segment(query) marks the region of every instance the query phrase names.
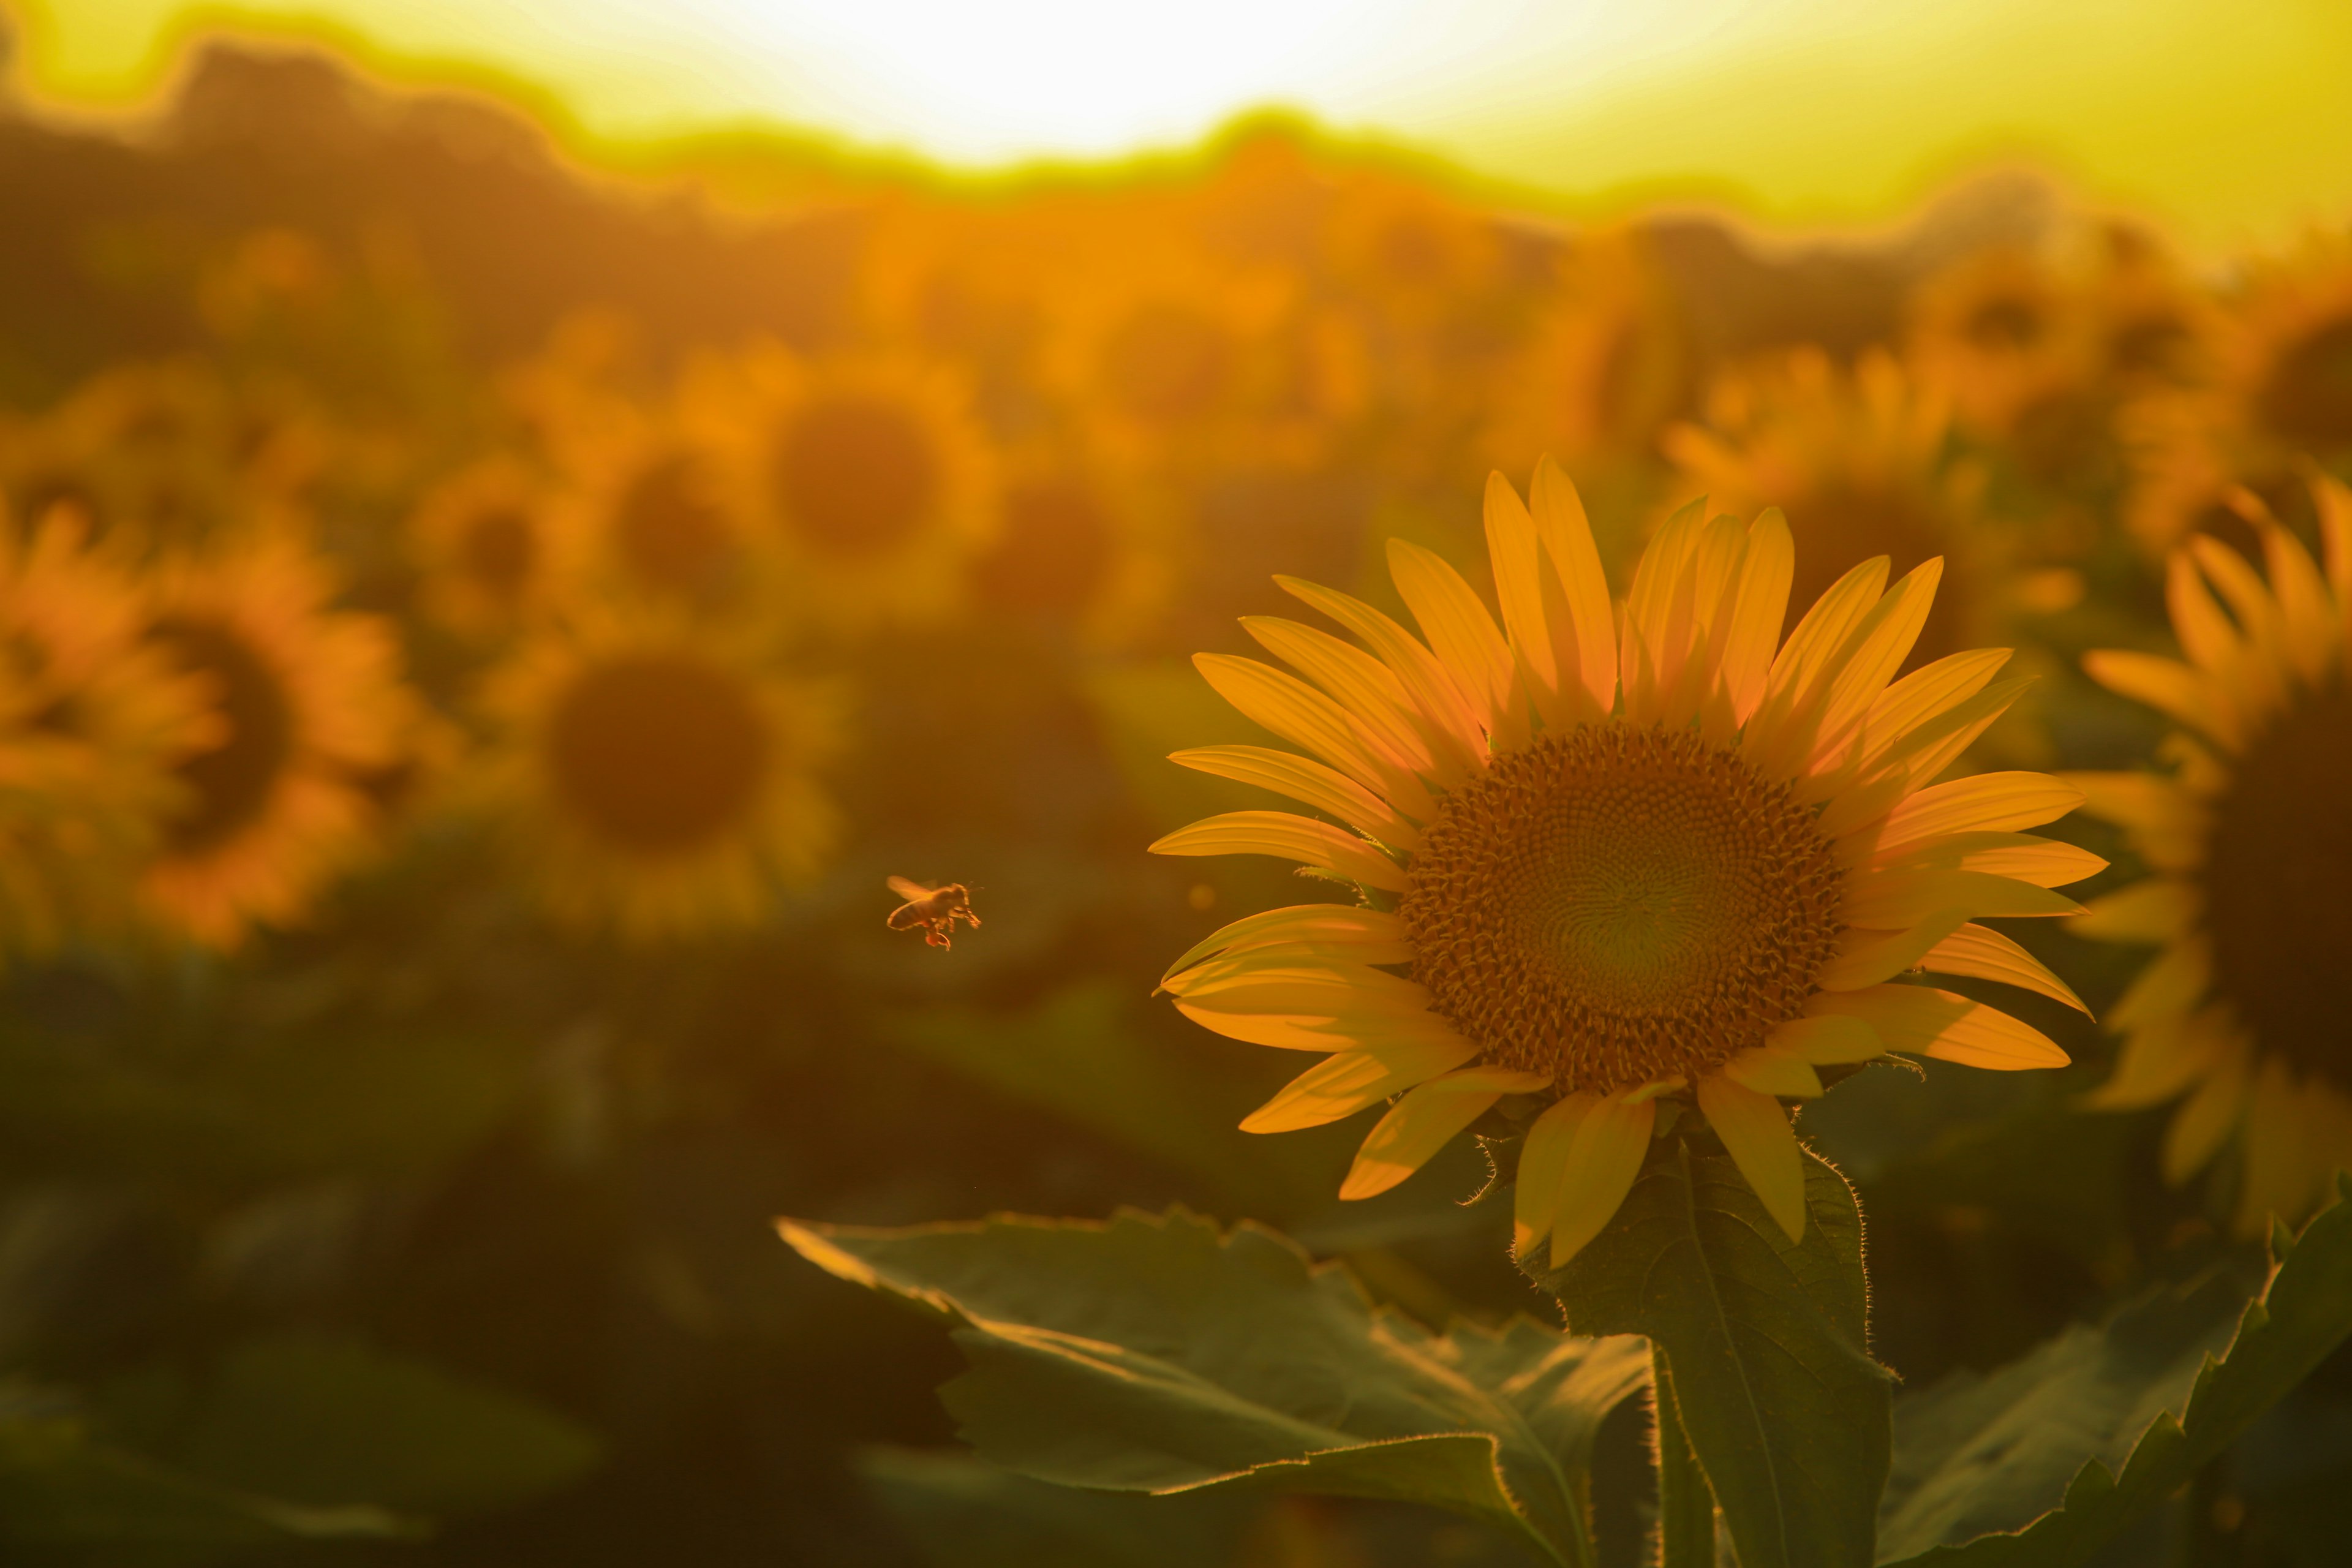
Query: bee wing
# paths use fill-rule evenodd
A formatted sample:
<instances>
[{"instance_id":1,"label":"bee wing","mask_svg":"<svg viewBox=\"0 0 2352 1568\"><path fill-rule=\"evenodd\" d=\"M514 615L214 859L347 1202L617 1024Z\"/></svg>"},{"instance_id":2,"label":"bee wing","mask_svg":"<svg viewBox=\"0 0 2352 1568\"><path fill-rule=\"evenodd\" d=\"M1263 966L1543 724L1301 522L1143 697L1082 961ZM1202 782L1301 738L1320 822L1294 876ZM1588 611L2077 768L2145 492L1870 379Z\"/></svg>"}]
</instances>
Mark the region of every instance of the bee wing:
<instances>
[{"instance_id":1,"label":"bee wing","mask_svg":"<svg viewBox=\"0 0 2352 1568\"><path fill-rule=\"evenodd\" d=\"M895 875L887 878L887 885L889 890L900 897L910 901L927 899L931 895L932 889L908 879Z\"/></svg>"}]
</instances>

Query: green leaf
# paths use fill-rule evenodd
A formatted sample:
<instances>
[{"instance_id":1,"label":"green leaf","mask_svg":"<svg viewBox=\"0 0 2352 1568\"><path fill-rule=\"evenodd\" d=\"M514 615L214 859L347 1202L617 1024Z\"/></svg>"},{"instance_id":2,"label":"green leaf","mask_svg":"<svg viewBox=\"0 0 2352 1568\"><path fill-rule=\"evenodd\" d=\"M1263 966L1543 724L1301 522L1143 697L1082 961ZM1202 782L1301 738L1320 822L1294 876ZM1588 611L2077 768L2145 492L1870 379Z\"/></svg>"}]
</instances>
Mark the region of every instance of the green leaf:
<instances>
[{"instance_id":1,"label":"green leaf","mask_svg":"<svg viewBox=\"0 0 2352 1568\"><path fill-rule=\"evenodd\" d=\"M2206 1295L2145 1302L2099 1329L2075 1329L1992 1375L1951 1380L1897 1406L1899 1458L1887 1501L1885 1563L1945 1568L2053 1568L2084 1562L2227 1447L2352 1332L2352 1201L2339 1201L2315 1217L2294 1241L2277 1232L2272 1244L2278 1261L2265 1289L2234 1321ZM2230 1348L2217 1363L2210 1352L2226 1338ZM2338 1178L2341 1197L2352 1199L2352 1180Z\"/></svg>"},{"instance_id":2,"label":"green leaf","mask_svg":"<svg viewBox=\"0 0 2352 1568\"><path fill-rule=\"evenodd\" d=\"M421 1513L455 1513L501 1507L554 1489L585 1473L598 1457L595 1440L572 1422L514 1395L460 1381L425 1363L384 1353L352 1340L312 1334L289 1334L240 1344L223 1362L177 1452L189 1469L220 1483L313 1504L369 1503Z\"/></svg>"},{"instance_id":3,"label":"green leaf","mask_svg":"<svg viewBox=\"0 0 2352 1568\"><path fill-rule=\"evenodd\" d=\"M1562 1302L1571 1329L1586 1334L1646 1334L1669 1366L1676 1412L1746 1568L1869 1568L1874 1522L1889 1461L1891 1378L1867 1353L1867 1285L1861 1257L1861 1217L1851 1190L1836 1170L1809 1152L1805 1163L1808 1222L1802 1240L1790 1244L1727 1155L1696 1151L1680 1135L1654 1141L1642 1172L1612 1222L1564 1268L1538 1277Z\"/></svg>"},{"instance_id":4,"label":"green leaf","mask_svg":"<svg viewBox=\"0 0 2352 1568\"><path fill-rule=\"evenodd\" d=\"M1289 1241L1248 1223L1223 1235L1213 1224L1178 1208L1160 1217L1124 1211L1106 1224L1011 1218L888 1231L781 1222L782 1236L808 1258L841 1277L943 1314L971 1365L941 1395L981 1455L1025 1476L1071 1486L1164 1494L1239 1483L1426 1503L1491 1522L1528 1541L1559 1563L1591 1562L1580 1491L1600 1421L1646 1380L1647 1352L1637 1342L1577 1340L1526 1321L1437 1335L1374 1305L1343 1268L1316 1264Z\"/></svg>"},{"instance_id":5,"label":"green leaf","mask_svg":"<svg viewBox=\"0 0 2352 1568\"><path fill-rule=\"evenodd\" d=\"M1231 1562L1263 1500L1217 1491L1159 1498L1052 1485L1023 1477L967 1455L873 1447L856 1456L856 1468L883 1510L914 1544L923 1561L943 1568L1197 1568L1201 1564Z\"/></svg>"},{"instance_id":6,"label":"green leaf","mask_svg":"<svg viewBox=\"0 0 2352 1568\"><path fill-rule=\"evenodd\" d=\"M66 1402L22 1388L0 1390L0 1542L25 1549L108 1549L108 1561L186 1561L297 1538L382 1538L413 1533L415 1528L373 1507L310 1508L224 1487L182 1472L107 1442Z\"/></svg>"}]
</instances>

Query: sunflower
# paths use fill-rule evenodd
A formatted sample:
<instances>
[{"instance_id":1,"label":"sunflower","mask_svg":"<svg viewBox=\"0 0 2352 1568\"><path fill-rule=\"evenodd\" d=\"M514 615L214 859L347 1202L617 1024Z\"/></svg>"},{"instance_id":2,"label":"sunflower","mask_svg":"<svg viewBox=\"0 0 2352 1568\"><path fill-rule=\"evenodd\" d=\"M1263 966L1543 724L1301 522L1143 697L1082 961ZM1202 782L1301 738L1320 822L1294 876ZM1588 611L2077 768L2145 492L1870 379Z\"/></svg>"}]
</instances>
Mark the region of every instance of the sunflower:
<instances>
[{"instance_id":1,"label":"sunflower","mask_svg":"<svg viewBox=\"0 0 2352 1568\"><path fill-rule=\"evenodd\" d=\"M1133 239L1123 248L1091 247L1067 258L1054 286L1041 370L1046 389L1086 423L1089 443L1124 463L1204 470L1243 466L1308 466L1327 450L1336 431L1360 405L1366 386L1353 341L1336 320L1304 308L1296 275L1279 266L1213 260L1180 236L1157 243Z\"/></svg>"},{"instance_id":2,"label":"sunflower","mask_svg":"<svg viewBox=\"0 0 2352 1568\"><path fill-rule=\"evenodd\" d=\"M1391 542L1392 576L1428 642L1352 598L1290 578L1282 586L1360 637L1371 651L1284 619L1244 624L1307 682L1244 658L1200 656L1199 668L1244 714L1322 759L1247 745L1177 753L1182 764L1277 790L1338 820L1246 810L1192 824L1153 846L1162 854L1275 854L1361 891L1360 901L1279 909L1229 924L1181 958L1163 983L1183 1012L1215 1031L1262 1045L1330 1053L1242 1123L1262 1132L1328 1123L1401 1094L1366 1140L1340 1195L1368 1197L1399 1182L1501 1099L1538 1108L1517 1163L1516 1247L1524 1259L1548 1233L1555 1265L1598 1235L1631 1186L1665 1103L1694 1103L1790 1237L1804 1226L1801 1152L1781 1101L1821 1093L1820 1071L1902 1050L1995 1068L2058 1066L2067 1058L2047 1037L1990 1005L1896 977L1914 968L2001 980L2072 1002L2063 983L1977 917L2077 913L2053 888L2092 873L2103 861L2016 830L2062 816L2077 795L2040 774L1992 773L1928 784L2018 694L2000 650L1956 654L1891 683L1929 613L1940 563L1927 561L1888 589L1883 556L1841 577L1780 645L1793 543L1777 511L1748 526L1691 508L1663 529L1642 557L1619 628L1580 500L1549 461L1535 475L1532 513L1499 474L1489 482L1486 518L1504 630L1454 569L1422 549Z\"/></svg>"},{"instance_id":3,"label":"sunflower","mask_svg":"<svg viewBox=\"0 0 2352 1568\"><path fill-rule=\"evenodd\" d=\"M745 521L756 547L771 552L784 595L808 616L838 623L909 622L934 616L954 602L966 557L984 540L989 525L992 450L972 414L963 378L945 363L913 355L883 353L807 359L778 345L764 345L700 366L681 395L681 419L688 436L713 454L717 505Z\"/></svg>"},{"instance_id":4,"label":"sunflower","mask_svg":"<svg viewBox=\"0 0 2352 1568\"><path fill-rule=\"evenodd\" d=\"M2300 258L2259 268L2221 311L2213 349L2213 384L2152 395L2129 412L2135 482L2126 504L2129 528L2145 547L2160 555L2190 531L2212 526L2251 546L2229 515L2228 493L2242 485L2282 510L2298 498L2301 468L2313 459L2339 474L2352 470L2352 239L2310 245Z\"/></svg>"},{"instance_id":5,"label":"sunflower","mask_svg":"<svg viewBox=\"0 0 2352 1568\"><path fill-rule=\"evenodd\" d=\"M1339 289L1399 322L1425 327L1479 301L1500 281L1507 258L1502 235L1491 216L1459 204L1425 184L1378 173L1360 172L1344 180L1322 214L1321 247L1324 268Z\"/></svg>"},{"instance_id":6,"label":"sunflower","mask_svg":"<svg viewBox=\"0 0 2352 1568\"><path fill-rule=\"evenodd\" d=\"M2115 1071L2093 1102L2116 1110L2181 1100L2163 1141L2163 1171L2179 1184L2237 1142L2239 1225L2252 1232L2273 1213L2293 1221L2317 1201L2329 1173L2352 1163L2352 1030L2334 992L2352 946L2352 685L2347 682L2347 627L2352 627L2352 491L2328 479L2316 486L2325 540L2325 574L2298 540L2258 510L2254 516L2268 579L2214 537L2197 535L2170 557L2167 596L2186 661L2114 650L2087 656L2089 673L2114 690L2158 709L2179 724L2162 748L2171 772L2072 774L2091 813L2119 824L2151 875L2095 901L2073 928L2087 935L2160 949L2110 1015L2124 1039Z\"/></svg>"},{"instance_id":7,"label":"sunflower","mask_svg":"<svg viewBox=\"0 0 2352 1568\"><path fill-rule=\"evenodd\" d=\"M1725 374L1710 391L1708 424L1675 426L1660 443L1679 471L1670 492L1677 504L1706 495L1717 508L1745 515L1773 506L1792 521L1796 554L1791 599L1811 604L1832 584L1848 562L1885 554L1900 574L1936 555L1948 559L1948 578L1913 655L1918 661L1953 651L1985 626L1991 585L2007 578L1998 544L1981 513L1982 470L1948 449L1948 400L1921 385L1885 352L1866 353L1850 374L1839 372L1818 348L1806 346L1778 362Z\"/></svg>"},{"instance_id":8,"label":"sunflower","mask_svg":"<svg viewBox=\"0 0 2352 1568\"><path fill-rule=\"evenodd\" d=\"M546 479L513 458L499 455L477 460L454 473L424 496L410 521L410 541L422 574L420 595L425 614L458 632L480 637L511 629L548 606L575 566L577 530L564 526Z\"/></svg>"},{"instance_id":9,"label":"sunflower","mask_svg":"<svg viewBox=\"0 0 2352 1568\"><path fill-rule=\"evenodd\" d=\"M397 772L421 720L415 700L400 679L395 638L377 617L329 609L331 584L321 561L283 536L160 564L146 584L142 637L170 665L205 689L215 733L174 766L183 795L142 877L144 900L163 924L205 945L233 947L255 922L281 923L296 919L323 883L370 847L381 812L372 792Z\"/></svg>"},{"instance_id":10,"label":"sunflower","mask_svg":"<svg viewBox=\"0 0 2352 1568\"><path fill-rule=\"evenodd\" d=\"M1040 444L1009 455L1003 467L996 522L991 545L970 562L969 596L982 612L1045 621L1069 627L1089 645L1099 647L1130 642L1146 629L1167 595L1171 574L1167 510L1151 488L1123 479L1110 465L1088 459L1064 443Z\"/></svg>"},{"instance_id":11,"label":"sunflower","mask_svg":"<svg viewBox=\"0 0 2352 1568\"><path fill-rule=\"evenodd\" d=\"M736 647L670 616L632 613L553 627L492 679L488 702L502 738L478 784L483 799L498 805L546 909L578 928L607 927L636 941L671 938L756 921L776 880L803 878L817 868L835 837L836 816L814 773L837 748L837 701L828 687L772 675Z\"/></svg>"},{"instance_id":12,"label":"sunflower","mask_svg":"<svg viewBox=\"0 0 2352 1568\"><path fill-rule=\"evenodd\" d=\"M1561 451L1587 466L1647 462L1663 428L1687 412L1695 395L1695 357L1688 323L1640 236L1628 232L1596 231L1581 237L1562 258L1551 298L1516 364L1504 372L1492 405L1502 412L1491 421L1483 444L1488 458L1502 467L1524 469L1545 451Z\"/></svg>"},{"instance_id":13,"label":"sunflower","mask_svg":"<svg viewBox=\"0 0 2352 1568\"><path fill-rule=\"evenodd\" d=\"M0 540L0 793L6 795L0 837L0 949L41 951L69 935L104 931L121 925L131 911L139 874L173 814L187 804L175 767L219 733L198 684L172 671L159 650L142 643L140 592L131 574L85 544L86 520L61 506L26 534Z\"/></svg>"}]
</instances>

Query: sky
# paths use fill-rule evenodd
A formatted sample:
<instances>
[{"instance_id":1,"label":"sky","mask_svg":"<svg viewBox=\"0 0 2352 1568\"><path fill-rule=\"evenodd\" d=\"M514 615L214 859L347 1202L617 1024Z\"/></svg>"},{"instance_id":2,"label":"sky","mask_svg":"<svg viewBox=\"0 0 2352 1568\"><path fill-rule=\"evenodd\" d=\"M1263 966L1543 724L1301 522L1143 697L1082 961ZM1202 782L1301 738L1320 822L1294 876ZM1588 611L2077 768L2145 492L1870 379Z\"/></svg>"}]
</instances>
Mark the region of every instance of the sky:
<instances>
[{"instance_id":1,"label":"sky","mask_svg":"<svg viewBox=\"0 0 2352 1568\"><path fill-rule=\"evenodd\" d=\"M1887 222L1957 175L1994 164L2031 163L2095 203L2160 220L2194 250L2284 245L2310 226L2352 219L2352 9L2347 0L251 0L232 12L170 0L0 0L20 22L18 71L39 96L89 107L134 103L162 89L185 37L225 19L250 30L355 38L394 75L418 79L487 68L551 92L593 141L625 148L750 123L822 132L866 149L909 152L961 171L1183 148L1238 113L1272 106L1304 112L1334 131L1402 144L1585 211L1649 200L1717 200L1767 224L1810 227Z\"/></svg>"}]
</instances>

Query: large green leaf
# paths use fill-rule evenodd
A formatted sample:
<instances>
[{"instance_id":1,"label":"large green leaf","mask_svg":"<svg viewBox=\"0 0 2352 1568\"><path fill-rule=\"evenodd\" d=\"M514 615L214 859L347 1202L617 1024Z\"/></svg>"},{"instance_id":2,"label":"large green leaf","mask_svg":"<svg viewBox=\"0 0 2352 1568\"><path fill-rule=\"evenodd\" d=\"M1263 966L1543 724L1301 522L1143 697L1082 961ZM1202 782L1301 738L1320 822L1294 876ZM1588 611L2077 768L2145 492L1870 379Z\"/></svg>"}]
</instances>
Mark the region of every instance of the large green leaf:
<instances>
[{"instance_id":1,"label":"large green leaf","mask_svg":"<svg viewBox=\"0 0 2352 1568\"><path fill-rule=\"evenodd\" d=\"M413 1527L373 1507L313 1508L227 1488L163 1465L104 1440L68 1402L31 1389L0 1389L0 1540L14 1563L25 1552L67 1560L93 1560L87 1554L102 1552L108 1563L202 1561L222 1552L302 1537L383 1537L408 1533Z\"/></svg>"},{"instance_id":2,"label":"large green leaf","mask_svg":"<svg viewBox=\"0 0 2352 1568\"><path fill-rule=\"evenodd\" d=\"M1807 1154L1808 1223L1801 1241L1790 1243L1729 1158L1673 1135L1658 1139L1614 1220L1565 1268L1539 1276L1580 1334L1646 1334L1670 1369L1675 1409L1746 1568L1869 1568L1874 1517L1889 1464L1891 1377L1867 1352L1867 1285L1861 1257L1861 1217L1850 1187L1832 1166Z\"/></svg>"},{"instance_id":3,"label":"large green leaf","mask_svg":"<svg viewBox=\"0 0 2352 1568\"><path fill-rule=\"evenodd\" d=\"M1898 1460L1886 1503L1883 1561L1939 1568L2053 1568L2080 1563L2214 1458L2352 1332L2352 1202L2340 1201L2311 1221L2298 1239L2273 1235L2277 1265L2263 1294L2236 1315L2216 1309L2211 1292L2146 1301L2099 1329L2076 1329L1989 1377L1954 1379L1897 1406ZM2217 1363L2210 1353L2226 1342L2229 1349Z\"/></svg>"},{"instance_id":4,"label":"large green leaf","mask_svg":"<svg viewBox=\"0 0 2352 1568\"><path fill-rule=\"evenodd\" d=\"M1167 1495L1234 1482L1422 1502L1478 1518L1516 1532L1563 1564L1591 1561L1580 1489L1601 1420L1646 1380L1647 1353L1638 1341L1575 1339L1520 1319L1495 1331L1465 1327L1440 1336L1372 1303L1343 1268L1316 1264L1286 1239L1248 1223L1227 1232L1180 1208L1160 1217L1124 1211L1106 1224L1009 1218L889 1231L782 1222L786 1240L832 1273L942 1313L971 1364L941 1395L979 1453L1023 1475L1067 1485Z\"/></svg>"},{"instance_id":5,"label":"large green leaf","mask_svg":"<svg viewBox=\"0 0 2352 1568\"><path fill-rule=\"evenodd\" d=\"M1165 1498L1055 1486L1017 1475L968 1455L874 1447L856 1456L857 1472L884 1511L910 1541L924 1561L940 1568L1192 1568L1232 1562L1244 1531L1265 1501L1221 1490Z\"/></svg>"}]
</instances>

